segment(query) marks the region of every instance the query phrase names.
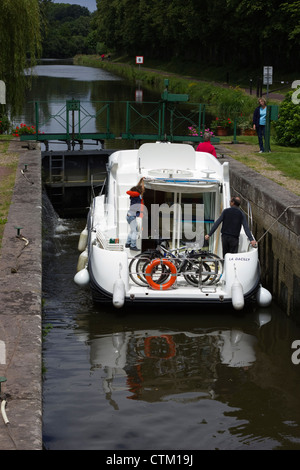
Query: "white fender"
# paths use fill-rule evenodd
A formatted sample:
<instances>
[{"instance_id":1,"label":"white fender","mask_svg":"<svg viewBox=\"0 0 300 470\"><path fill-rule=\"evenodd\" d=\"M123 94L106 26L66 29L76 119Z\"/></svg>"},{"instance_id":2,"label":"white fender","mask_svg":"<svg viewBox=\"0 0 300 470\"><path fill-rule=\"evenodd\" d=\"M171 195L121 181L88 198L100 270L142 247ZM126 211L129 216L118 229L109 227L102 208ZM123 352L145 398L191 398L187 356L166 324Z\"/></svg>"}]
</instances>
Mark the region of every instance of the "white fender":
<instances>
[{"instance_id":1,"label":"white fender","mask_svg":"<svg viewBox=\"0 0 300 470\"><path fill-rule=\"evenodd\" d=\"M85 268L76 273L76 274L74 277L74 281L78 286L83 287L89 284L90 278L88 270Z\"/></svg>"},{"instance_id":2,"label":"white fender","mask_svg":"<svg viewBox=\"0 0 300 470\"><path fill-rule=\"evenodd\" d=\"M125 300L125 285L122 279L117 279L114 284L113 289L113 304L116 308L120 308L123 307Z\"/></svg>"},{"instance_id":3,"label":"white fender","mask_svg":"<svg viewBox=\"0 0 300 470\"><path fill-rule=\"evenodd\" d=\"M258 305L262 307L267 307L271 304L272 300L272 294L266 289L261 286L260 287L257 292L256 297Z\"/></svg>"},{"instance_id":4,"label":"white fender","mask_svg":"<svg viewBox=\"0 0 300 470\"><path fill-rule=\"evenodd\" d=\"M232 304L235 310L239 310L243 309L244 305L244 301L243 288L241 284L241 283L236 280L235 280L232 285L231 288Z\"/></svg>"},{"instance_id":5,"label":"white fender","mask_svg":"<svg viewBox=\"0 0 300 470\"><path fill-rule=\"evenodd\" d=\"M86 226L85 229L81 232L78 244L78 249L80 252L84 251L87 245L88 235L88 231Z\"/></svg>"},{"instance_id":6,"label":"white fender","mask_svg":"<svg viewBox=\"0 0 300 470\"><path fill-rule=\"evenodd\" d=\"M86 248L80 255L78 261L77 268L77 272L78 272L85 268L88 260L88 251Z\"/></svg>"}]
</instances>

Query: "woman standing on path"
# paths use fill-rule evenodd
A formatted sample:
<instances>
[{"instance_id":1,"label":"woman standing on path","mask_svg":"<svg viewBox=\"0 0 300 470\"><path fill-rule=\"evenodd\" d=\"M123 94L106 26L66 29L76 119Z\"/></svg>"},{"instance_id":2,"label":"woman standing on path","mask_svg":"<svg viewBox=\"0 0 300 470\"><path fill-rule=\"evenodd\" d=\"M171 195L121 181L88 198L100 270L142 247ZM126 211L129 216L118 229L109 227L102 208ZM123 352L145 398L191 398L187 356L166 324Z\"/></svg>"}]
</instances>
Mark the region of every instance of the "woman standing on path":
<instances>
[{"instance_id":1,"label":"woman standing on path","mask_svg":"<svg viewBox=\"0 0 300 470\"><path fill-rule=\"evenodd\" d=\"M267 110L267 106L265 98L261 98L257 101L259 102L259 106L255 109L253 116L253 129L255 129L257 133L258 137L259 146L260 148L259 153L263 153L264 151L265 132L266 120Z\"/></svg>"}]
</instances>

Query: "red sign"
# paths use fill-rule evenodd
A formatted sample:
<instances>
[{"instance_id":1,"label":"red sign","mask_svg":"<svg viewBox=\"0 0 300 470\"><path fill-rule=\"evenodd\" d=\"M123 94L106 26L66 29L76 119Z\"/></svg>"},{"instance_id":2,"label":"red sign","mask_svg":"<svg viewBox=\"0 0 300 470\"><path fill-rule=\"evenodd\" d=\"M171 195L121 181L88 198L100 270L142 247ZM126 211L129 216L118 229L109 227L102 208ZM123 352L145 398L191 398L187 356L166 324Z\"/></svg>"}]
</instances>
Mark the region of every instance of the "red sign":
<instances>
[{"instance_id":1,"label":"red sign","mask_svg":"<svg viewBox=\"0 0 300 470\"><path fill-rule=\"evenodd\" d=\"M136 56L136 64L143 64L144 61L144 57L142 56Z\"/></svg>"}]
</instances>

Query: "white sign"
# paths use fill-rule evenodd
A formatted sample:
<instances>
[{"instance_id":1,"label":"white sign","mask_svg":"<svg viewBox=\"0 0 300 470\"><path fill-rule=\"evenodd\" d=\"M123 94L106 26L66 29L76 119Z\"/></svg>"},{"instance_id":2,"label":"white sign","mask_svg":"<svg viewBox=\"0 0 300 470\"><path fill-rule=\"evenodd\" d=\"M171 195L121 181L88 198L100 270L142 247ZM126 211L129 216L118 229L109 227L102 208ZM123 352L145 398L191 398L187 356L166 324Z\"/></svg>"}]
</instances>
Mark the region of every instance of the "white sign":
<instances>
[{"instance_id":1,"label":"white sign","mask_svg":"<svg viewBox=\"0 0 300 470\"><path fill-rule=\"evenodd\" d=\"M0 104L6 104L6 86L4 82L5 81L0 80Z\"/></svg>"},{"instance_id":2,"label":"white sign","mask_svg":"<svg viewBox=\"0 0 300 470\"><path fill-rule=\"evenodd\" d=\"M143 64L144 61L144 57L142 56L136 56L136 64Z\"/></svg>"},{"instance_id":3,"label":"white sign","mask_svg":"<svg viewBox=\"0 0 300 470\"><path fill-rule=\"evenodd\" d=\"M135 101L138 102L142 102L143 100L143 91L141 90L136 90L135 93Z\"/></svg>"},{"instance_id":4,"label":"white sign","mask_svg":"<svg viewBox=\"0 0 300 470\"><path fill-rule=\"evenodd\" d=\"M271 66L264 66L263 69L263 84L266 85L272 85L273 67Z\"/></svg>"}]
</instances>

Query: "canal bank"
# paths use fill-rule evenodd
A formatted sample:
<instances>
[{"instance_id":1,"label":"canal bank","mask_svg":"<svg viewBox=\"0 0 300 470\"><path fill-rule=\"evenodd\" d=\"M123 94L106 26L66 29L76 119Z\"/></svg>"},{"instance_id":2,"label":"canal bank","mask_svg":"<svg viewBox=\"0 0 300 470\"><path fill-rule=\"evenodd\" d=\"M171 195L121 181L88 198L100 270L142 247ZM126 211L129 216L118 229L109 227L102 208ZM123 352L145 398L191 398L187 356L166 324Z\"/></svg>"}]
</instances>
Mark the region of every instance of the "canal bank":
<instances>
[{"instance_id":1,"label":"canal bank","mask_svg":"<svg viewBox=\"0 0 300 470\"><path fill-rule=\"evenodd\" d=\"M2 394L7 394L6 414L10 423L6 424L0 416L0 450L42 450L42 444L42 208L41 161L40 149L29 149L24 142L12 141L10 150L19 154L19 161L13 197L3 239L0 267L1 284L0 295L1 308L0 317L0 376L7 378L1 385ZM277 303L282 303L283 310L289 315L297 316L299 309L300 249L299 244L300 222L300 209L293 208L284 210L292 205L300 205L300 198L228 156L227 150L217 145L218 154L225 154L230 163L231 169L232 190L250 200L253 213L254 224L253 231L259 241L263 281L264 286L271 290Z\"/></svg>"},{"instance_id":2,"label":"canal bank","mask_svg":"<svg viewBox=\"0 0 300 470\"><path fill-rule=\"evenodd\" d=\"M0 357L1 395L5 415L0 417L0 450L42 450L42 444L42 304L42 240L41 163L40 148L30 150L26 144L13 140L10 144L9 150L18 154L19 160L14 190L9 213L3 236L0 264L0 280L1 284L0 295ZM8 419L8 423L4 423L4 418Z\"/></svg>"},{"instance_id":3,"label":"canal bank","mask_svg":"<svg viewBox=\"0 0 300 470\"><path fill-rule=\"evenodd\" d=\"M291 192L234 159L229 158L231 190L232 195L239 195L250 203L253 221L252 231L259 245L259 256L261 268L262 285L271 292L276 303L285 313L299 323L300 319L300 197ZM243 209L247 212L247 206L244 202Z\"/></svg>"}]
</instances>

